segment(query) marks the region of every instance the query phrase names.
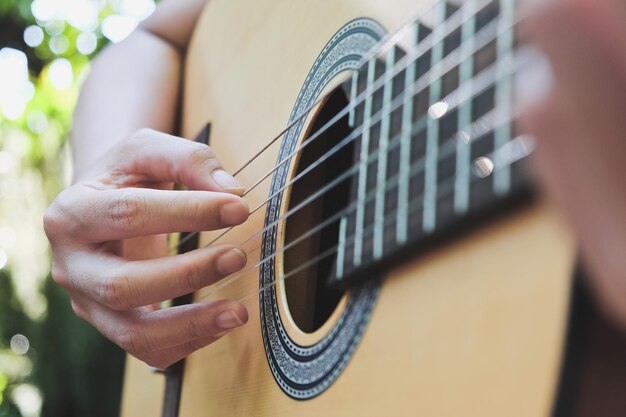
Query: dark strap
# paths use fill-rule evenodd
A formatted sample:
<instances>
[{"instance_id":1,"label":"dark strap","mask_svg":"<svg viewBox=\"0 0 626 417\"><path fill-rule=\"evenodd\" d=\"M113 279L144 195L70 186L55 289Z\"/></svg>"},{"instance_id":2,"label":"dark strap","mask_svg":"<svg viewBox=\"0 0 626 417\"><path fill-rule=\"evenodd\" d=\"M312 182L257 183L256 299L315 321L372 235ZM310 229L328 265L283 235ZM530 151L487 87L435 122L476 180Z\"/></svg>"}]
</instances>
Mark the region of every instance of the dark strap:
<instances>
[{"instance_id":1,"label":"dark strap","mask_svg":"<svg viewBox=\"0 0 626 417\"><path fill-rule=\"evenodd\" d=\"M592 302L589 295L589 290L584 280L583 268L579 263L576 268L570 300L570 304L567 331L561 368L560 380L553 410L552 417L574 417L576 413L577 400L582 377L583 364L588 353L588 343L591 324L591 316L593 312Z\"/></svg>"},{"instance_id":2,"label":"dark strap","mask_svg":"<svg viewBox=\"0 0 626 417\"><path fill-rule=\"evenodd\" d=\"M584 268L578 265L573 288L564 358L562 364L559 387L552 417L622 417L626 408L626 332L608 318L595 298L590 286L589 278L585 273Z\"/></svg>"}]
</instances>

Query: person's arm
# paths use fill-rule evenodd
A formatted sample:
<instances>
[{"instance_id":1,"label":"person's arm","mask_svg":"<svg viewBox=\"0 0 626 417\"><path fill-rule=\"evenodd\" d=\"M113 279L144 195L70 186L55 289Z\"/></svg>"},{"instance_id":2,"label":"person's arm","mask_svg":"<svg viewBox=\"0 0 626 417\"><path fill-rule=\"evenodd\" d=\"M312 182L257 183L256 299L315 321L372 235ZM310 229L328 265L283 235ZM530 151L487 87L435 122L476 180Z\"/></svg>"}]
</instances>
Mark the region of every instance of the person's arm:
<instances>
[{"instance_id":1,"label":"person's arm","mask_svg":"<svg viewBox=\"0 0 626 417\"><path fill-rule=\"evenodd\" d=\"M597 293L600 305L616 323L626 330L626 24L626 2L619 0L554 0L527 23L526 31L547 55L554 71L554 88L547 99L524 117L523 125L539 139L535 158L538 171L548 195L566 217L578 239L593 290Z\"/></svg>"},{"instance_id":2,"label":"person's arm","mask_svg":"<svg viewBox=\"0 0 626 417\"><path fill-rule=\"evenodd\" d=\"M141 128L151 128L162 132L173 133L177 112L183 60L195 24L207 0L164 0L151 16L145 21L123 42L109 46L93 62L91 72L83 87L75 112L72 134L72 143L74 154L74 180L80 179L92 164L117 143Z\"/></svg>"},{"instance_id":3,"label":"person's arm","mask_svg":"<svg viewBox=\"0 0 626 417\"><path fill-rule=\"evenodd\" d=\"M74 312L131 354L153 366L166 367L246 322L249 317L243 304L227 300L161 309L157 307L159 302L198 290L244 267L247 257L241 248L228 244L213 245L168 258L165 234L170 232L212 230L239 224L247 219L250 209L238 195L242 193L242 185L225 171L208 146L156 131L172 132L176 117L182 62L191 33L203 5L201 0L166 0L160 4L152 17L123 42L110 46L98 57L84 86L77 106L72 137L75 167L75 183L62 192L45 212L44 225L52 250L52 278L69 292ZM172 191L172 183L186 185L190 191Z\"/></svg>"}]
</instances>

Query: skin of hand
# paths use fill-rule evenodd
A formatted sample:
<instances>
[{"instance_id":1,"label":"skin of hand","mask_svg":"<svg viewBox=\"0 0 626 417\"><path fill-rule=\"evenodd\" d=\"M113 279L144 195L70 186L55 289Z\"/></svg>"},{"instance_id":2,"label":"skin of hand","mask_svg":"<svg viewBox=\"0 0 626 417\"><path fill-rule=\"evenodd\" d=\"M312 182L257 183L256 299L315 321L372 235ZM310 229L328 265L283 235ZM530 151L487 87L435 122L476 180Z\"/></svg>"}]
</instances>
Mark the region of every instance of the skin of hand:
<instances>
[{"instance_id":1,"label":"skin of hand","mask_svg":"<svg viewBox=\"0 0 626 417\"><path fill-rule=\"evenodd\" d=\"M155 367L164 368L248 321L248 313L242 304L225 300L159 309L156 303L198 290L246 266L246 255L242 249L230 244L223 244L204 247L181 255L153 257L157 254L166 255L164 232L212 230L243 223L249 215L249 207L237 194L242 193L241 185L223 169L208 146L147 129L137 132L108 151L80 181L63 191L49 207L44 218L45 229L51 243L53 256L52 273L54 280L69 292L75 313L93 325L108 338L136 357ZM128 254L129 238L146 235L152 237L151 258L137 260ZM185 192L169 190L171 183L183 184L191 189Z\"/></svg>"},{"instance_id":2,"label":"skin of hand","mask_svg":"<svg viewBox=\"0 0 626 417\"><path fill-rule=\"evenodd\" d=\"M209 147L157 131L172 132L175 125L183 60L194 26L205 4L205 0L163 0L149 19L124 41L106 48L93 63L91 72L84 85L75 111L72 138L74 161L74 184L62 192L45 212L44 227L51 243L53 279L67 290L75 313L93 325L108 338L136 357L155 367L164 368L245 323L249 317L244 305L228 300L159 309L158 302L198 290L241 268L247 263L245 253L235 245L224 244L202 248L185 254L168 257L166 236L167 232L212 230L241 223L248 218L249 208L239 196L243 191L242 185L225 171ZM186 185L189 191L172 191L172 183Z\"/></svg>"},{"instance_id":3,"label":"skin of hand","mask_svg":"<svg viewBox=\"0 0 626 417\"><path fill-rule=\"evenodd\" d=\"M534 161L547 195L565 216L578 240L591 285L605 313L626 330L626 40L626 2L618 0L560 0L551 2L527 22L523 32L543 50L552 66L554 77L553 89L546 99L525 115L521 121L522 127L539 139Z\"/></svg>"}]
</instances>

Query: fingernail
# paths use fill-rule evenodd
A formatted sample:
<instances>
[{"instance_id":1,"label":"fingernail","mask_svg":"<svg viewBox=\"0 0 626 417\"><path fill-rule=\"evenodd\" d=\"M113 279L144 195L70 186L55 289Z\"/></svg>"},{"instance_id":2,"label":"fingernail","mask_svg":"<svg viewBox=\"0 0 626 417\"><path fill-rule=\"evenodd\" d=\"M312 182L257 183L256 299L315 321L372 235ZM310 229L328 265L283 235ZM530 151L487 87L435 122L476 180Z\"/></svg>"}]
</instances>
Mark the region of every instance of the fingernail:
<instances>
[{"instance_id":1,"label":"fingernail","mask_svg":"<svg viewBox=\"0 0 626 417\"><path fill-rule=\"evenodd\" d=\"M243 201L227 203L222 206L220 210L220 215L222 223L226 225L237 225L242 223L248 218L249 214L249 208Z\"/></svg>"},{"instance_id":2,"label":"fingernail","mask_svg":"<svg viewBox=\"0 0 626 417\"><path fill-rule=\"evenodd\" d=\"M229 310L221 313L217 316L216 321L217 326L221 328L226 330L235 328L243 325L244 323L237 315L233 310Z\"/></svg>"},{"instance_id":3,"label":"fingernail","mask_svg":"<svg viewBox=\"0 0 626 417\"><path fill-rule=\"evenodd\" d=\"M213 180L225 191L233 193L238 195L242 194L245 190L243 184L223 169L220 169L213 172L212 175Z\"/></svg>"},{"instance_id":4,"label":"fingernail","mask_svg":"<svg viewBox=\"0 0 626 417\"><path fill-rule=\"evenodd\" d=\"M218 258L216 263L216 267L219 273L223 275L227 275L240 270L245 266L247 259L245 253L241 250L237 248L233 248L221 254Z\"/></svg>"}]
</instances>

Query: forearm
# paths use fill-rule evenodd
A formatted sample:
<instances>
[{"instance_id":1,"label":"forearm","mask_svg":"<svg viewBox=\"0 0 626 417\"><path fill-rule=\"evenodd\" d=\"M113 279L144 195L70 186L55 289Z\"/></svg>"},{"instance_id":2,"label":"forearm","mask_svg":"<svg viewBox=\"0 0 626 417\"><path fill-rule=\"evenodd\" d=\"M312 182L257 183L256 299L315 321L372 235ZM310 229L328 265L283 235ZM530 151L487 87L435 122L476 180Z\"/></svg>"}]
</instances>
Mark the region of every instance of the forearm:
<instances>
[{"instance_id":1,"label":"forearm","mask_svg":"<svg viewBox=\"0 0 626 417\"><path fill-rule=\"evenodd\" d=\"M186 48L194 26L204 4L203 0L173 0L163 2L152 17L121 43L110 46L94 61L91 72L84 85L75 111L72 138L74 165L74 181L80 179L92 164L117 143L139 129L146 127L165 132L172 133L175 126L183 61Z\"/></svg>"},{"instance_id":2,"label":"forearm","mask_svg":"<svg viewBox=\"0 0 626 417\"><path fill-rule=\"evenodd\" d=\"M75 111L72 138L75 180L79 179L95 161L118 142L140 128L147 127L166 132L172 132L175 120L181 64L181 54L170 45L142 30L138 30L122 43L106 49L94 63L92 70L84 85Z\"/></svg>"}]
</instances>

